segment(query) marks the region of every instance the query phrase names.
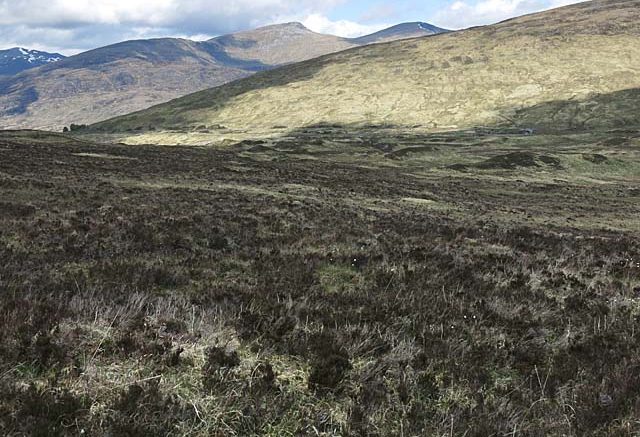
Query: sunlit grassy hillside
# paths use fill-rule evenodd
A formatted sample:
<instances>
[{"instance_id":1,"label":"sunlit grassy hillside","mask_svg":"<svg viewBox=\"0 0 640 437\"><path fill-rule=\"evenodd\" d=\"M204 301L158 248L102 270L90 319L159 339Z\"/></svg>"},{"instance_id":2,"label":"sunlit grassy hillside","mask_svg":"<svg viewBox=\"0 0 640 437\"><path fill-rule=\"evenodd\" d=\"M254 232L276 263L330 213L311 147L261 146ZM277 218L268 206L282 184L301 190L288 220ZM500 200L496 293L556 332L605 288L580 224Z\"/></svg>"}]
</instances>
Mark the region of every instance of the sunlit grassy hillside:
<instances>
[{"instance_id":1,"label":"sunlit grassy hillside","mask_svg":"<svg viewBox=\"0 0 640 437\"><path fill-rule=\"evenodd\" d=\"M505 124L557 130L637 124L639 116L636 88L640 88L640 35L637 24L640 19L640 1L594 1L520 18L495 25L461 32L359 48L267 72L223 86L190 95L150 109L92 126L97 131L128 133L128 141L171 142L194 142L196 137L183 134L197 130L210 130L210 138L216 138L221 130L265 131L277 126L290 129L322 122L346 124L386 123L425 129L454 129L487 124Z\"/></svg>"}]
</instances>

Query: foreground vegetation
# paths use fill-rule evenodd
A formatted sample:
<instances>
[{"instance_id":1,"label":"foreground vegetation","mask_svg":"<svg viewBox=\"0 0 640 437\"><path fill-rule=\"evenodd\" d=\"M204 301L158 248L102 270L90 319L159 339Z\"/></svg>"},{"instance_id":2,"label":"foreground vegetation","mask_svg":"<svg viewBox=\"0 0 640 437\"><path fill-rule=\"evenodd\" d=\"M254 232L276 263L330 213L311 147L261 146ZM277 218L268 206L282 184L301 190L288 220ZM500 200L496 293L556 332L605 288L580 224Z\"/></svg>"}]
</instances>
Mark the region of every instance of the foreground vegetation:
<instances>
[{"instance_id":1,"label":"foreground vegetation","mask_svg":"<svg viewBox=\"0 0 640 437\"><path fill-rule=\"evenodd\" d=\"M484 130L418 136L386 125L352 129L328 125L302 129L263 141L246 141L224 149L99 145L61 135L27 132L0 132L0 434L5 435L430 435L638 435L640 427L640 273L640 130L529 136Z\"/></svg>"}]
</instances>

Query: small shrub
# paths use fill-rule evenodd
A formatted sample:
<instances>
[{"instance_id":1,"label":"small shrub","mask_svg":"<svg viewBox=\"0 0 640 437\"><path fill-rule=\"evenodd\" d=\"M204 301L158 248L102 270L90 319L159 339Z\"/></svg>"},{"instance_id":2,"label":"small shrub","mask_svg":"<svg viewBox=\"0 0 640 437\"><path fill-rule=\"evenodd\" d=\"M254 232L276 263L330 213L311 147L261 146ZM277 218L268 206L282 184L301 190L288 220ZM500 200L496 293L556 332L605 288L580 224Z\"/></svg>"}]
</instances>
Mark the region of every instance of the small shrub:
<instances>
[{"instance_id":1,"label":"small shrub","mask_svg":"<svg viewBox=\"0 0 640 437\"><path fill-rule=\"evenodd\" d=\"M88 126L85 124L81 124L79 125L75 124L71 124L69 128L69 131L74 132L74 131L78 131L86 128Z\"/></svg>"},{"instance_id":2,"label":"small shrub","mask_svg":"<svg viewBox=\"0 0 640 437\"><path fill-rule=\"evenodd\" d=\"M230 351L225 348L212 346L205 353L205 363L202 368L203 380L203 385L206 390L211 390L223 381L225 374L231 369L240 365L240 357L236 351Z\"/></svg>"},{"instance_id":3,"label":"small shrub","mask_svg":"<svg viewBox=\"0 0 640 437\"><path fill-rule=\"evenodd\" d=\"M40 388L32 384L24 388L19 388L6 385L0 387L0 435L27 435L37 437L62 436L69 435L69 427L72 423L74 429L82 426L88 411L89 402L84 398L78 397L68 390L48 387Z\"/></svg>"},{"instance_id":4,"label":"small shrub","mask_svg":"<svg viewBox=\"0 0 640 437\"><path fill-rule=\"evenodd\" d=\"M330 335L320 334L312 342L314 358L311 364L311 371L309 377L308 385L311 390L318 391L323 391L327 390L332 391L337 390L348 372L352 367L350 361L348 352L338 343L334 337Z\"/></svg>"},{"instance_id":5,"label":"small shrub","mask_svg":"<svg viewBox=\"0 0 640 437\"><path fill-rule=\"evenodd\" d=\"M147 435L160 436L166 436L175 434L175 425L188 423L197 420L193 408L184 404L175 396L163 394L159 388L159 378L139 384L133 384L123 390L113 404L111 408L112 412L108 422L106 435L125 436L143 436Z\"/></svg>"},{"instance_id":6,"label":"small shrub","mask_svg":"<svg viewBox=\"0 0 640 437\"><path fill-rule=\"evenodd\" d=\"M256 373L261 376L261 381L264 387L269 388L273 387L275 383L276 379L276 374L271 364L267 362L260 362L256 369Z\"/></svg>"}]
</instances>

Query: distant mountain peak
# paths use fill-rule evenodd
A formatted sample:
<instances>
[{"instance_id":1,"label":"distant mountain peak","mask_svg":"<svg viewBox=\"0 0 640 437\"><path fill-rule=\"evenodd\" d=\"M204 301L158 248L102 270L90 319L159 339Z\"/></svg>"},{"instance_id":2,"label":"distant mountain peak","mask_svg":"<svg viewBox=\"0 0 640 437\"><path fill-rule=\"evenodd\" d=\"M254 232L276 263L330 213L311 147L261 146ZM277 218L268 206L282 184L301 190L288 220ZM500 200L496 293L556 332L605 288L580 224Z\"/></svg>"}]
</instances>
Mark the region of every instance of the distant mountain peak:
<instances>
[{"instance_id":1,"label":"distant mountain peak","mask_svg":"<svg viewBox=\"0 0 640 437\"><path fill-rule=\"evenodd\" d=\"M63 55L56 53L51 53L28 49L20 47L16 47L5 50L0 50L0 75L14 75L26 70L59 61L65 58Z\"/></svg>"},{"instance_id":2,"label":"distant mountain peak","mask_svg":"<svg viewBox=\"0 0 640 437\"><path fill-rule=\"evenodd\" d=\"M19 58L24 59L30 63L34 63L38 61L49 62L56 62L64 58L63 55L56 53L49 53L36 50L21 48L23 47L16 47L6 50L0 50L0 58L4 59L12 57L14 61Z\"/></svg>"},{"instance_id":3,"label":"distant mountain peak","mask_svg":"<svg viewBox=\"0 0 640 437\"><path fill-rule=\"evenodd\" d=\"M423 29L423 30L441 32L446 29L441 28L429 23L423 22L419 22L417 23L419 27L419 28Z\"/></svg>"},{"instance_id":4,"label":"distant mountain peak","mask_svg":"<svg viewBox=\"0 0 640 437\"><path fill-rule=\"evenodd\" d=\"M305 30L309 30L305 25L300 22L288 22L280 25L281 26L286 27L290 27L297 28ZM277 24L274 26L278 26Z\"/></svg>"},{"instance_id":5,"label":"distant mountain peak","mask_svg":"<svg viewBox=\"0 0 640 437\"><path fill-rule=\"evenodd\" d=\"M293 33L297 34L310 33L314 33L303 24L299 22L288 22L286 23L271 24L252 30L246 31L246 33L261 32L267 31L282 32ZM239 33L245 33L244 31Z\"/></svg>"},{"instance_id":6,"label":"distant mountain peak","mask_svg":"<svg viewBox=\"0 0 640 437\"><path fill-rule=\"evenodd\" d=\"M87 124L135 111L204 89L213 87L266 70L367 44L367 38L352 39L315 32L299 22L287 22L221 36L205 41L190 41L185 39L165 38L126 41L95 49L55 62L58 56L21 48L14 48L7 58L19 57L23 70L37 66L36 60L41 56L51 63L18 75L0 77L0 125L9 126L60 128L71 123ZM433 34L416 23L374 36L373 43ZM86 101L94 102L92 111L86 111ZM66 102L62 110L59 104L62 98ZM83 87L76 86L80 77Z\"/></svg>"},{"instance_id":7,"label":"distant mountain peak","mask_svg":"<svg viewBox=\"0 0 640 437\"><path fill-rule=\"evenodd\" d=\"M429 23L416 21L418 22L407 22L396 25L372 34L353 39L351 40L361 45L384 42L388 42L394 40L433 35L449 32L449 30L438 27Z\"/></svg>"}]
</instances>

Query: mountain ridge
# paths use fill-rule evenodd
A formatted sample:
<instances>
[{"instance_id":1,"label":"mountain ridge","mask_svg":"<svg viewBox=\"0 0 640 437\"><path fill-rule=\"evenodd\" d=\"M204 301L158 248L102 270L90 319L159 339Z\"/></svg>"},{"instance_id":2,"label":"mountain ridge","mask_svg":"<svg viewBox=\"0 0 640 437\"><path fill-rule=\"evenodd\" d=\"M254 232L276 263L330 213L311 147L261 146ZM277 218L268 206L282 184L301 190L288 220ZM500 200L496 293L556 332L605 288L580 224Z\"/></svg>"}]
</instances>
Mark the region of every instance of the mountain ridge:
<instances>
[{"instance_id":1,"label":"mountain ridge","mask_svg":"<svg viewBox=\"0 0 640 437\"><path fill-rule=\"evenodd\" d=\"M430 129L457 129L487 124L527 124L526 128L586 129L593 126L612 127L639 120L629 108L640 105L629 90L640 88L640 34L637 23L640 19L640 0L597 0L517 18L493 25L425 38L365 46L270 71L220 87L200 92L153 108L96 125L94 129L122 133L130 129L149 130L145 136L131 135L130 141L173 141L173 135L163 136L157 131L181 130L188 133L195 126L214 124L240 131L268 132L272 125L285 125L291 129L321 123L360 124L392 124ZM187 143L203 140L179 135L175 139Z\"/></svg>"},{"instance_id":2,"label":"mountain ridge","mask_svg":"<svg viewBox=\"0 0 640 437\"><path fill-rule=\"evenodd\" d=\"M59 61L66 57L58 53L52 53L18 47L14 47L4 50L0 50L0 76L8 76L17 74L27 70Z\"/></svg>"},{"instance_id":3,"label":"mountain ridge","mask_svg":"<svg viewBox=\"0 0 640 437\"><path fill-rule=\"evenodd\" d=\"M205 41L196 41L174 38L163 38L127 41L88 51L17 75L0 78L0 124L8 128L42 128L59 130L70 124L88 124L146 108L190 93L213 87L252 75L257 72L358 46L362 44L345 38L312 32L300 23L284 23L221 36Z\"/></svg>"},{"instance_id":4,"label":"mountain ridge","mask_svg":"<svg viewBox=\"0 0 640 437\"><path fill-rule=\"evenodd\" d=\"M424 36L430 34L432 35L451 32L449 30L435 26L431 24L423 22L406 22L391 27L371 34L356 38L351 38L350 40L362 45L366 45L374 43L379 43L392 41L394 40L394 36L400 34L408 36L407 38Z\"/></svg>"}]
</instances>

